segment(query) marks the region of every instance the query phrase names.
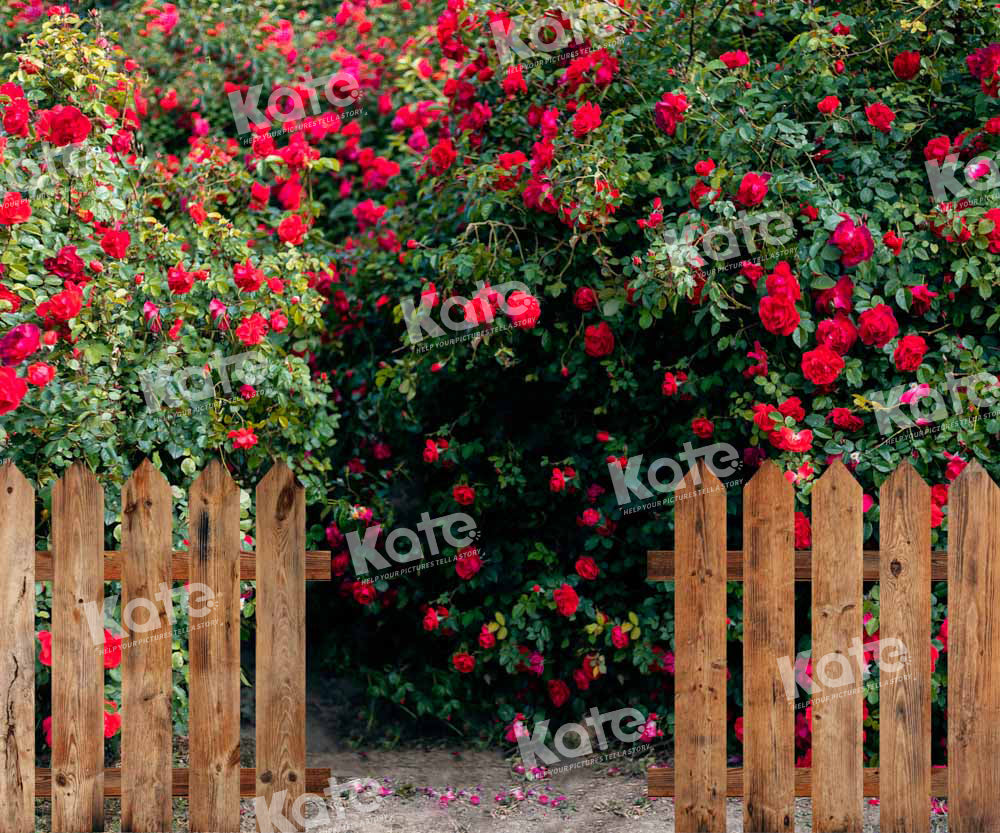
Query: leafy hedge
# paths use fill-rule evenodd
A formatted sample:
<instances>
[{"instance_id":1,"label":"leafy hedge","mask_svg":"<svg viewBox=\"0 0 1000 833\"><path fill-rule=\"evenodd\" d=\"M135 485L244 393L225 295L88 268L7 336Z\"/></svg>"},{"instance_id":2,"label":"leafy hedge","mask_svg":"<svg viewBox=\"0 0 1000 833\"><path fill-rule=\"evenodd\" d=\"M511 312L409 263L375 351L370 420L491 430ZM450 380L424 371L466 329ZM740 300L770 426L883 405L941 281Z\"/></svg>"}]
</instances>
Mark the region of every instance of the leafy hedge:
<instances>
[{"instance_id":1,"label":"leafy hedge","mask_svg":"<svg viewBox=\"0 0 1000 833\"><path fill-rule=\"evenodd\" d=\"M273 409L219 401L217 417L182 415L199 426L182 452L199 460L248 419L261 441L238 463L248 472L270 451L307 460L314 538L332 546L340 604L323 607L324 667L367 681L369 724L410 713L484 739L506 736L515 717L569 719L592 706L639 705L669 736L672 719L672 588L644 582L645 551L672 542L671 507L624 514L616 499L608 461L678 455L687 443L727 442L740 450L745 477L766 457L780 465L797 490L797 545L809 546L809 492L832 458L844 459L865 490L865 541L877 542L879 485L904 457L934 486L934 546L947 530L947 484L974 458L996 475L995 443L1000 420L965 389L947 394L950 377L998 372L996 165L989 161L1000 144L1000 37L992 5L954 0L896 5L777 3L623 5L566 58L549 60L543 48L508 71L491 34L523 15L527 26L547 12L540 4L496 9L453 0L444 9L425 3L279 6L267 15L208 3L191 10L150 2L116 8L104 24L140 68L145 110L135 134L162 190L149 189L160 236L135 213L119 212L160 269L148 292L165 319L202 317L185 351L219 337L204 304L224 291L236 317L258 311L228 280L249 236L262 269L297 286L301 318L265 348L297 370L256 387ZM385 533L460 510L476 519L476 552L407 576L367 583L354 573L346 537L376 525ZM303 84L344 71L358 78L360 116L326 107L326 118L297 125L272 115L245 143L236 131L228 96L283 84ZM877 407L938 393L957 415L920 434L880 431ZM163 287L179 255L159 256L183 232L212 276L197 310ZM151 337L136 293L119 311L133 323L119 335L123 352L168 351L167 326ZM741 603L734 585L730 603L732 752L739 753ZM940 732L946 673L943 586L935 589L935 720ZM175 452L162 421L105 441L123 461L135 445ZM442 322L444 307L471 328L412 346L407 322ZM935 194L926 165L946 164L951 152L969 169L956 175L969 194ZM738 256L715 264L700 234L718 225L736 232ZM737 224L765 212L789 217L785 238L751 237ZM221 206L213 245L185 208L200 184L203 207ZM48 389L28 394L13 415L21 435L47 424L32 408ZM877 760L877 689L867 698L865 754ZM730 489L730 547L739 547L739 488ZM878 629L877 589L866 600L868 634ZM191 156L220 166L199 184ZM808 758L808 719L802 710L798 752ZM493 290L514 280L523 295L498 298ZM279 242L300 225L310 229L298 243ZM294 355L310 350L311 378ZM125 260L108 277L132 279Z\"/></svg>"}]
</instances>

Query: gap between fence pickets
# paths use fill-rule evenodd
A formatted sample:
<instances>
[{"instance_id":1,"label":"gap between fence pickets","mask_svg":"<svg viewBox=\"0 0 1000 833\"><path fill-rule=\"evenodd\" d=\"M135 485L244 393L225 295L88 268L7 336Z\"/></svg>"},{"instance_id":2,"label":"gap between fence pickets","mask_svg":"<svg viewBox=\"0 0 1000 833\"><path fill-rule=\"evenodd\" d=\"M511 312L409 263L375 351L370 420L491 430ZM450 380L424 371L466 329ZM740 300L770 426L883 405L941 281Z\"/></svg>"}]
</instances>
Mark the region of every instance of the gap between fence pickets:
<instances>
[{"instance_id":1,"label":"gap between fence pickets","mask_svg":"<svg viewBox=\"0 0 1000 833\"><path fill-rule=\"evenodd\" d=\"M652 767L647 770L648 796L658 798L674 798L675 769L666 767ZM948 798L948 771L946 766L934 766L931 772L931 788L928 800L932 797L943 799ZM807 767L795 767L795 797L811 797L812 789L812 769ZM727 768L726 796L732 798L743 798L743 767ZM879 767L867 767L862 769L863 775L863 797L868 798L879 798Z\"/></svg>"},{"instance_id":2,"label":"gap between fence pickets","mask_svg":"<svg viewBox=\"0 0 1000 833\"><path fill-rule=\"evenodd\" d=\"M331 551L326 550L306 551L305 580L331 580ZM123 552L107 549L104 553L104 581L122 580ZM51 551L36 551L35 556L35 581L51 581L53 577L53 565ZM172 579L178 581L187 581L190 576L190 553L185 551L172 552ZM256 580L256 554L252 551L240 551L240 580Z\"/></svg>"},{"instance_id":3,"label":"gap between fence pickets","mask_svg":"<svg viewBox=\"0 0 1000 833\"><path fill-rule=\"evenodd\" d=\"M306 768L306 792L321 794L329 787L332 771L328 768ZM177 797L185 797L189 796L190 768L173 768L172 773L172 796ZM104 797L117 798L121 796L121 768L105 768L104 773ZM240 795L245 798L258 796L256 768L241 768L240 773ZM35 771L36 798L51 798L51 769L38 767Z\"/></svg>"},{"instance_id":4,"label":"gap between fence pickets","mask_svg":"<svg viewBox=\"0 0 1000 833\"><path fill-rule=\"evenodd\" d=\"M647 554L647 581L675 581L675 551L667 550L649 550ZM863 555L863 580L868 581L880 581L880 550L864 550ZM812 550L796 550L795 555L795 580L809 582L812 578ZM743 550L728 550L726 554L727 568L726 581L743 581ZM931 581L947 581L947 550L936 550L931 553Z\"/></svg>"}]
</instances>

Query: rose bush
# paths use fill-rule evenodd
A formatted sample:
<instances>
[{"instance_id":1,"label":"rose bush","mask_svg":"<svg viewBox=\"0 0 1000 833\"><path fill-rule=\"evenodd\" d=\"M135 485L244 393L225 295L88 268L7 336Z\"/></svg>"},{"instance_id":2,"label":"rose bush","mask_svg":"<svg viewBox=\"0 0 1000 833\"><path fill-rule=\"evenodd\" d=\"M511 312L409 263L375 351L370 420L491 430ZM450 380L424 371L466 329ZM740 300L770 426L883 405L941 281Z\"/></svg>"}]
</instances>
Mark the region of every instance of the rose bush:
<instances>
[{"instance_id":1,"label":"rose bush","mask_svg":"<svg viewBox=\"0 0 1000 833\"><path fill-rule=\"evenodd\" d=\"M501 10L461 0L440 7L406 0L399 4L349 3L328 14L320 3L225 14L220 5L125 4L110 16L125 52L145 74L145 113L133 130L161 183L160 232L133 222L140 257L157 257L162 277L148 303L178 293L154 340L148 322L122 334L123 349L139 351L134 333L160 350L175 316L195 317L180 290L207 285L166 269L195 270L218 254L160 256L171 237L223 200L236 237L255 241L251 263L221 234L230 315L250 341L263 334L273 308L236 293L287 267L315 278L297 288L298 337L268 335L268 349L309 350L321 294L325 329L311 366L327 378L340 419L339 444L309 434L311 410L326 414L322 383L304 373L294 384L309 393L300 430L271 436L276 448L306 451L327 476L310 494L314 536L332 547L339 605L324 608L326 668L367 680L368 719L415 715L445 722L457 733L512 740L525 719L570 719L592 706L631 704L649 714L648 738L672 730L673 619L671 586L645 583L645 551L673 541L670 507L624 515L612 489L608 461L678 455L685 443L727 442L742 450L747 477L765 457L780 465L796 489L796 545L810 546L810 489L833 459L843 459L864 488L866 545L877 543L879 486L902 458L934 485L934 546L946 540L948 485L972 459L1000 473L993 451L1000 420L948 380L998 370L996 151L1000 144L996 11L982 2L911 3L884 9L847 1L834 11L802 2L680 6L669 4L607 6L577 49L560 56L547 46L521 56L503 33L548 15L549 41L568 20L536 3ZM476 550L447 565L374 583L354 572L346 536L378 526L380 552L390 530L461 510L477 521ZM919 401L934 390L965 420L935 421L930 432L882 434L876 410L888 400ZM360 114L331 106L296 114L290 85L308 105L308 81L337 72L354 74ZM740 754L742 592L733 584L729 601L731 752ZM944 587L934 589L936 762L944 702ZM21 433L45 424L30 408L28 356L6 375ZM865 755L877 761L878 693L867 697ZM229 95L258 105L250 134L238 134ZM946 163L951 153L965 166L943 192L925 165ZM239 427L226 409L184 453ZM741 491L731 488L729 546L739 547ZM32 223L17 199L3 206L13 236ZM410 344L414 319L435 321L444 336ZM220 165L199 198L192 157ZM867 589L865 630L878 629L878 589ZM809 717L803 709L798 724L799 759L808 761ZM496 288L521 283L515 317ZM75 297L54 300L48 319L73 311ZM21 331L10 340L16 355L29 349L32 335ZM105 253L112 273L94 284L113 287L121 263ZM10 113L12 142L26 118L17 106ZM1 319L10 328L25 322L24 312ZM71 113L62 136L82 130ZM59 95L42 106L72 105Z\"/></svg>"}]
</instances>

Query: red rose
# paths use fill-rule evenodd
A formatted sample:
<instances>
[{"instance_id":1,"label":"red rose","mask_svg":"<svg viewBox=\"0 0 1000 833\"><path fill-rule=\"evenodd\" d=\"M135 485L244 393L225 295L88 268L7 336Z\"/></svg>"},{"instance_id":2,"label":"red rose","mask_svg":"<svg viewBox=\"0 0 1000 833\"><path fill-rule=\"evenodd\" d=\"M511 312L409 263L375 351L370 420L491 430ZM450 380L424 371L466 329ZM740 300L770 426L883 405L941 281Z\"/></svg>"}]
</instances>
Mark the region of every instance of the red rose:
<instances>
[{"instance_id":1,"label":"red rose","mask_svg":"<svg viewBox=\"0 0 1000 833\"><path fill-rule=\"evenodd\" d=\"M866 225L856 225L848 215L841 213L843 219L834 231L829 242L841 250L841 265L846 268L850 268L870 259L874 253L874 243L870 232Z\"/></svg>"},{"instance_id":2,"label":"red rose","mask_svg":"<svg viewBox=\"0 0 1000 833\"><path fill-rule=\"evenodd\" d=\"M263 284L265 277L263 271L253 267L248 257L244 263L238 263L234 265L233 270L234 283L243 292L254 292L260 289Z\"/></svg>"},{"instance_id":3,"label":"red rose","mask_svg":"<svg viewBox=\"0 0 1000 833\"><path fill-rule=\"evenodd\" d=\"M568 617L573 615L577 611L579 603L579 597L573 588L568 583L564 583L552 593L559 613L564 616Z\"/></svg>"},{"instance_id":4,"label":"red rose","mask_svg":"<svg viewBox=\"0 0 1000 833\"><path fill-rule=\"evenodd\" d=\"M575 292L573 298L573 304L579 309L583 311L588 311L593 309L597 304L598 300L596 292L592 289L588 287L579 287Z\"/></svg>"},{"instance_id":5,"label":"red rose","mask_svg":"<svg viewBox=\"0 0 1000 833\"><path fill-rule=\"evenodd\" d=\"M897 256L901 253L904 242L903 238L899 237L895 232L890 230L884 234L882 240L885 245L892 250L895 255Z\"/></svg>"},{"instance_id":6,"label":"red rose","mask_svg":"<svg viewBox=\"0 0 1000 833\"><path fill-rule=\"evenodd\" d=\"M828 115L836 111L840 106L840 101L836 96L827 96L818 102L817 107L818 110L825 115Z\"/></svg>"},{"instance_id":7,"label":"red rose","mask_svg":"<svg viewBox=\"0 0 1000 833\"><path fill-rule=\"evenodd\" d=\"M455 668L461 673L469 673L474 670L476 662L474 657L466 652L459 652L453 656L452 661Z\"/></svg>"},{"instance_id":8,"label":"red rose","mask_svg":"<svg viewBox=\"0 0 1000 833\"><path fill-rule=\"evenodd\" d=\"M703 417L699 417L692 420L692 429L696 436L703 439L710 438L714 431L714 424L709 420Z\"/></svg>"},{"instance_id":9,"label":"red rose","mask_svg":"<svg viewBox=\"0 0 1000 833\"><path fill-rule=\"evenodd\" d=\"M591 556L582 556L575 562L575 569L578 575L585 580L596 580L600 573L600 568Z\"/></svg>"},{"instance_id":10,"label":"red rose","mask_svg":"<svg viewBox=\"0 0 1000 833\"><path fill-rule=\"evenodd\" d=\"M298 245L302 243L308 228L306 224L298 214L291 214L283 219L279 224L277 232L279 239L283 242L293 245Z\"/></svg>"},{"instance_id":11,"label":"red rose","mask_svg":"<svg viewBox=\"0 0 1000 833\"><path fill-rule=\"evenodd\" d=\"M8 333L0 339L0 362L4 365L14 365L33 354L38 350L40 343L40 331L38 327L32 324L22 324L15 327Z\"/></svg>"},{"instance_id":12,"label":"red rose","mask_svg":"<svg viewBox=\"0 0 1000 833\"><path fill-rule=\"evenodd\" d=\"M465 506L471 505L475 500L476 494L474 489L464 484L460 484L453 487L453 499L459 504Z\"/></svg>"},{"instance_id":13,"label":"red rose","mask_svg":"<svg viewBox=\"0 0 1000 833\"><path fill-rule=\"evenodd\" d=\"M367 606L373 602L376 596L376 591L373 583L369 582L355 582L352 589L352 593L354 598L359 604Z\"/></svg>"},{"instance_id":14,"label":"red rose","mask_svg":"<svg viewBox=\"0 0 1000 833\"><path fill-rule=\"evenodd\" d=\"M6 414L17 408L27 392L27 385L24 379L17 376L13 368L7 367L0 367L0 414Z\"/></svg>"},{"instance_id":15,"label":"red rose","mask_svg":"<svg viewBox=\"0 0 1000 833\"><path fill-rule=\"evenodd\" d=\"M936 161L939 165L943 165L951 150L952 144L948 136L939 136L929 141L924 149L924 156L927 161Z\"/></svg>"},{"instance_id":16,"label":"red rose","mask_svg":"<svg viewBox=\"0 0 1000 833\"><path fill-rule=\"evenodd\" d=\"M778 297L766 296L761 299L759 309L759 314L764 327L771 333L787 336L794 332L800 321L800 316L794 302L788 297L783 295Z\"/></svg>"},{"instance_id":17,"label":"red rose","mask_svg":"<svg viewBox=\"0 0 1000 833\"><path fill-rule=\"evenodd\" d=\"M256 445L258 440L252 428L248 427L229 431L227 437L232 440L234 449L243 449L252 447Z\"/></svg>"},{"instance_id":18,"label":"red rose","mask_svg":"<svg viewBox=\"0 0 1000 833\"><path fill-rule=\"evenodd\" d=\"M905 372L912 372L917 370L922 363L928 348L924 339L918 335L907 335L900 339L894 352L893 359L898 370Z\"/></svg>"},{"instance_id":19,"label":"red rose","mask_svg":"<svg viewBox=\"0 0 1000 833\"><path fill-rule=\"evenodd\" d=\"M831 420L836 426L852 432L860 430L864 424L861 418L851 413L848 408L840 407L831 410L827 420Z\"/></svg>"},{"instance_id":20,"label":"red rose","mask_svg":"<svg viewBox=\"0 0 1000 833\"><path fill-rule=\"evenodd\" d=\"M657 127L671 137L675 135L677 126L684 121L683 113L688 109L689 104L684 94L664 93L661 99L654 107L654 119Z\"/></svg>"},{"instance_id":21,"label":"red rose","mask_svg":"<svg viewBox=\"0 0 1000 833\"><path fill-rule=\"evenodd\" d=\"M117 637L109 630L105 628L104 633L105 638L104 645L104 665L105 669L110 669L118 667L121 663L121 638Z\"/></svg>"},{"instance_id":22,"label":"red rose","mask_svg":"<svg viewBox=\"0 0 1000 833\"><path fill-rule=\"evenodd\" d=\"M258 313L255 313L243 319L235 330L235 334L240 341L247 346L252 346L261 343L269 330L269 325L266 319Z\"/></svg>"},{"instance_id":23,"label":"red rose","mask_svg":"<svg viewBox=\"0 0 1000 833\"><path fill-rule=\"evenodd\" d=\"M89 135L91 128L91 121L75 106L58 105L52 109L39 111L36 123L36 130L39 137L57 146L62 146L82 142Z\"/></svg>"},{"instance_id":24,"label":"red rose","mask_svg":"<svg viewBox=\"0 0 1000 833\"><path fill-rule=\"evenodd\" d=\"M28 382L33 385L41 388L46 386L55 376L55 368L43 362L37 362L28 366L26 377Z\"/></svg>"},{"instance_id":25,"label":"red rose","mask_svg":"<svg viewBox=\"0 0 1000 833\"><path fill-rule=\"evenodd\" d=\"M795 512L794 528L795 548L799 550L811 549L811 529L809 521L802 512Z\"/></svg>"},{"instance_id":26,"label":"red rose","mask_svg":"<svg viewBox=\"0 0 1000 833\"><path fill-rule=\"evenodd\" d=\"M50 631L41 630L36 634L41 646L39 654L39 661L43 666L51 667L52 663L52 635Z\"/></svg>"},{"instance_id":27,"label":"red rose","mask_svg":"<svg viewBox=\"0 0 1000 833\"><path fill-rule=\"evenodd\" d=\"M866 107L865 112L869 124L881 132L888 133L892 123L896 119L896 114L881 102L877 102Z\"/></svg>"},{"instance_id":28,"label":"red rose","mask_svg":"<svg viewBox=\"0 0 1000 833\"><path fill-rule=\"evenodd\" d=\"M805 417L805 411L801 404L800 397L791 397L777 406L777 410L784 416L789 416L796 421L802 421Z\"/></svg>"},{"instance_id":29,"label":"red rose","mask_svg":"<svg viewBox=\"0 0 1000 833\"><path fill-rule=\"evenodd\" d=\"M714 171L716 166L714 160L709 158L707 159L698 161L694 167L695 172L700 176L708 176Z\"/></svg>"},{"instance_id":30,"label":"red rose","mask_svg":"<svg viewBox=\"0 0 1000 833\"><path fill-rule=\"evenodd\" d=\"M911 309L914 314L919 315L925 315L929 310L934 298L938 297L939 293L932 291L927 285L924 284L908 288L911 295Z\"/></svg>"},{"instance_id":31,"label":"red rose","mask_svg":"<svg viewBox=\"0 0 1000 833\"><path fill-rule=\"evenodd\" d=\"M768 182L772 174L766 174L746 173L743 178L737 192L736 199L746 207L752 207L760 204L768 194Z\"/></svg>"},{"instance_id":32,"label":"red rose","mask_svg":"<svg viewBox=\"0 0 1000 833\"><path fill-rule=\"evenodd\" d=\"M863 343L881 348L898 335L899 326L891 309L886 304L880 304L875 307L862 313L859 318L859 334Z\"/></svg>"},{"instance_id":33,"label":"red rose","mask_svg":"<svg viewBox=\"0 0 1000 833\"><path fill-rule=\"evenodd\" d=\"M730 69L735 69L747 65L749 61L749 56L745 51L739 50L722 53L718 58Z\"/></svg>"},{"instance_id":34,"label":"red rose","mask_svg":"<svg viewBox=\"0 0 1000 833\"><path fill-rule=\"evenodd\" d=\"M609 355L613 351L615 344L614 334L608 324L602 321L598 324L586 327L584 340L586 355L597 358Z\"/></svg>"},{"instance_id":35,"label":"red rose","mask_svg":"<svg viewBox=\"0 0 1000 833\"><path fill-rule=\"evenodd\" d=\"M908 51L897 54L893 62L893 70L897 78L901 80L909 80L916 76L919 72L921 59L920 53L915 51Z\"/></svg>"},{"instance_id":36,"label":"red rose","mask_svg":"<svg viewBox=\"0 0 1000 833\"><path fill-rule=\"evenodd\" d=\"M666 371L660 388L664 396L672 396L677 394L680 385L687 380L686 374L681 371L676 374Z\"/></svg>"},{"instance_id":37,"label":"red rose","mask_svg":"<svg viewBox=\"0 0 1000 833\"><path fill-rule=\"evenodd\" d=\"M580 138L595 129L601 125L601 109L596 103L586 102L577 109L573 122L573 130L575 138Z\"/></svg>"},{"instance_id":38,"label":"red rose","mask_svg":"<svg viewBox=\"0 0 1000 833\"><path fill-rule=\"evenodd\" d=\"M39 304L36 310L39 316L42 317L47 327L54 323L67 322L76 316L82 308L83 297L81 292L76 289L67 289L53 296L49 300Z\"/></svg>"},{"instance_id":39,"label":"red rose","mask_svg":"<svg viewBox=\"0 0 1000 833\"><path fill-rule=\"evenodd\" d=\"M713 195L710 202L715 202L721 194L703 181L699 180L689 189L689 197L692 207L696 209L700 208L703 198L709 195Z\"/></svg>"},{"instance_id":40,"label":"red rose","mask_svg":"<svg viewBox=\"0 0 1000 833\"><path fill-rule=\"evenodd\" d=\"M106 739L114 736L120 730L122 723L122 715L117 709L117 705L111 701L105 701L105 704L112 707L111 711L104 710L104 736Z\"/></svg>"},{"instance_id":41,"label":"red rose","mask_svg":"<svg viewBox=\"0 0 1000 833\"><path fill-rule=\"evenodd\" d=\"M23 98L14 98L4 109L2 122L5 132L10 136L26 138L29 132L29 124L31 109L29 102Z\"/></svg>"},{"instance_id":42,"label":"red rose","mask_svg":"<svg viewBox=\"0 0 1000 833\"><path fill-rule=\"evenodd\" d=\"M31 207L29 202L21 196L20 192L6 192L3 199L2 205L0 205L0 224L5 225L12 225L26 222L31 216Z\"/></svg>"},{"instance_id":43,"label":"red rose","mask_svg":"<svg viewBox=\"0 0 1000 833\"><path fill-rule=\"evenodd\" d=\"M478 638L478 642L481 648L487 650L493 647L496 643L496 639L493 633L489 630L487 625L484 624Z\"/></svg>"},{"instance_id":44,"label":"red rose","mask_svg":"<svg viewBox=\"0 0 1000 833\"><path fill-rule=\"evenodd\" d=\"M817 343L825 345L842 355L847 355L857 338L857 329L849 317L839 311L834 318L821 320L817 329Z\"/></svg>"},{"instance_id":45,"label":"red rose","mask_svg":"<svg viewBox=\"0 0 1000 833\"><path fill-rule=\"evenodd\" d=\"M459 551L456 561L456 573L464 580L469 580L479 572L481 568L481 562L478 556L476 549L472 547L467 547Z\"/></svg>"},{"instance_id":46,"label":"red rose","mask_svg":"<svg viewBox=\"0 0 1000 833\"><path fill-rule=\"evenodd\" d=\"M505 311L516 327L526 329L532 329L536 326L540 313L540 304L537 298L529 294L519 291L514 291L508 297L505 304Z\"/></svg>"},{"instance_id":47,"label":"red rose","mask_svg":"<svg viewBox=\"0 0 1000 833\"><path fill-rule=\"evenodd\" d=\"M77 255L75 246L66 245L61 248L55 258L49 258L44 261L44 266L48 271L64 280L79 281L83 276L85 267L81 258Z\"/></svg>"},{"instance_id":48,"label":"red rose","mask_svg":"<svg viewBox=\"0 0 1000 833\"><path fill-rule=\"evenodd\" d=\"M439 176L449 169L458 156L450 139L445 138L438 141L436 145L432 147L426 159L430 160L430 173L434 176Z\"/></svg>"},{"instance_id":49,"label":"red rose","mask_svg":"<svg viewBox=\"0 0 1000 833\"><path fill-rule=\"evenodd\" d=\"M547 684L549 695L552 702L555 707L560 707L569 699L570 691L566 683L560 680L549 680Z\"/></svg>"},{"instance_id":50,"label":"red rose","mask_svg":"<svg viewBox=\"0 0 1000 833\"><path fill-rule=\"evenodd\" d=\"M787 261L779 261L776 265L773 272L766 278L766 290L768 295L773 297L784 296L793 301L801 300L801 290L797 279L793 273Z\"/></svg>"},{"instance_id":51,"label":"red rose","mask_svg":"<svg viewBox=\"0 0 1000 833\"><path fill-rule=\"evenodd\" d=\"M832 383L839 375L845 365L843 358L823 343L816 348L803 354L801 364L803 373L814 385L824 385Z\"/></svg>"},{"instance_id":52,"label":"red rose","mask_svg":"<svg viewBox=\"0 0 1000 833\"><path fill-rule=\"evenodd\" d=\"M127 231L121 230L111 230L104 235L101 241L101 246L104 252L110 257L117 259L123 259L130 243L130 235Z\"/></svg>"},{"instance_id":53,"label":"red rose","mask_svg":"<svg viewBox=\"0 0 1000 833\"><path fill-rule=\"evenodd\" d=\"M182 265L179 263L174 267L168 268L167 277L168 286L172 293L178 295L187 294L193 288L194 282L194 274L184 270Z\"/></svg>"},{"instance_id":54,"label":"red rose","mask_svg":"<svg viewBox=\"0 0 1000 833\"><path fill-rule=\"evenodd\" d=\"M772 445L782 450L799 453L808 451L812 448L813 435L810 429L797 430L782 425L779 429L769 434L768 438Z\"/></svg>"}]
</instances>

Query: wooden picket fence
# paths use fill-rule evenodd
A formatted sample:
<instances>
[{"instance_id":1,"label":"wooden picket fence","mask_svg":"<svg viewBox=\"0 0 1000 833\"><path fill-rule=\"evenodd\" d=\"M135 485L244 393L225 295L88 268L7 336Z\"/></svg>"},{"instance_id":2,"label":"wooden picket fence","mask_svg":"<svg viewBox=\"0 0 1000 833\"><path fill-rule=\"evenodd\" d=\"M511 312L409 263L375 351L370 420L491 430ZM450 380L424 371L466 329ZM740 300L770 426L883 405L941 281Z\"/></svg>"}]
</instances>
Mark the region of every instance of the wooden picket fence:
<instances>
[{"instance_id":1,"label":"wooden picket fence","mask_svg":"<svg viewBox=\"0 0 1000 833\"><path fill-rule=\"evenodd\" d=\"M219 461L212 461L189 489L190 551L172 552L172 496L169 484L147 459L135 471L122 490L122 550L104 551L104 493L92 471L75 463L55 485L52 494L51 552L35 551L35 491L13 464L0 465L0 700L4 728L0 746L0 833L32 833L35 829L35 797L51 797L53 833L104 831L104 798L121 797L121 831L171 831L173 796L188 796L191 832L240 831L240 796L271 796L287 789L286 809L303 792L323 792L330 770L305 768L305 581L330 579L330 553L305 551L305 492L285 463L277 462L257 486L256 553L241 552L239 488ZM191 624L189 708L190 769L172 769L172 635L162 599L158 602L159 627L122 646L122 768L104 769L104 667L102 647L94 645L83 606L92 601L101 610L106 580L122 580L122 608L134 599L154 599L162 582L202 582L215 592L210 614ZM34 582L52 581L52 770L35 768L34 670L36 651ZM240 579L257 581L256 769L240 769Z\"/></svg>"},{"instance_id":2,"label":"wooden picket fence","mask_svg":"<svg viewBox=\"0 0 1000 833\"><path fill-rule=\"evenodd\" d=\"M931 552L931 489L908 463L901 463L880 490L880 550L863 551L862 489L843 464L834 462L812 489L812 551L794 551L794 490L774 464L766 462L746 486L743 496L743 550L726 550L726 494L721 482L701 463L701 485L694 488L690 472L676 500L675 551L648 552L648 579L675 582L676 694L675 767L648 770L649 795L674 798L677 833L726 830L726 796L743 797L745 831L795 831L794 797L812 796L813 831L861 831L863 796L879 797L882 831L929 831L930 797L947 797L951 831L995 833L1000 826L1000 656L1000 490L983 468L972 461L949 489L948 551ZM879 639L901 639L910 657L901 671L880 674L879 768L864 768L862 757L862 690L854 684L842 695L812 701L812 768L794 766L794 702L788 699L779 671L778 657L795 658L794 612L796 580L812 582L812 657L846 652L853 638L862 636L862 581L880 581ZM743 767L726 769L726 580L744 581L744 664ZM930 643L930 581L948 580L948 767L931 768Z\"/></svg>"}]
</instances>

